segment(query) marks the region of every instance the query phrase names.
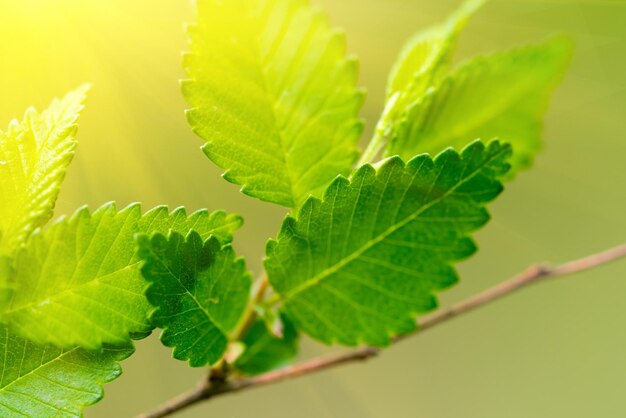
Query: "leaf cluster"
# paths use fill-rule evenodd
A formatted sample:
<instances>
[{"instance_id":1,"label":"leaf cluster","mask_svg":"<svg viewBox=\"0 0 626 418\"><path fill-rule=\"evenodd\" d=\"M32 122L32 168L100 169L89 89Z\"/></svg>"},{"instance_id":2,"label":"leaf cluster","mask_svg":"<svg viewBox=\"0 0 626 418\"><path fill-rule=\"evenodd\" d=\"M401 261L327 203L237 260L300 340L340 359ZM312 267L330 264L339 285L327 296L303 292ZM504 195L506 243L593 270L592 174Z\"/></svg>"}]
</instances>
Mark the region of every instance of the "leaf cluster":
<instances>
[{"instance_id":1,"label":"leaf cluster","mask_svg":"<svg viewBox=\"0 0 626 418\"><path fill-rule=\"evenodd\" d=\"M0 135L0 297L0 355L4 356L0 382L0 409L2 416L75 417L102 397L102 385L120 375L119 362L134 352L133 342L160 327L162 344L173 349L173 357L196 367L210 366L226 374L257 375L290 363L297 354L300 333L327 344L387 346L393 337L416 329L416 317L437 308L437 294L458 282L455 264L473 255L477 247L471 235L490 220L486 206L503 191L503 181L530 165L540 145L541 120L553 90L566 69L572 47L565 37L554 37L542 43L474 58L453 66L454 49L461 31L482 2L470 0L444 22L411 37L389 75L385 107L368 147L361 153L357 146L364 126L358 114L365 94L357 85L357 59L347 55L344 34L330 25L325 15L306 0L198 0L197 23L189 28L190 50L184 57L183 94L191 107L186 114L191 128L204 142L203 153L223 170L225 179L240 186L242 193L289 209L277 236L267 242L264 274L255 282L233 246L233 235L242 225L242 218L234 214L158 207L144 213L138 204L120 210L111 202L93 211L84 207L49 224L60 187L76 148L77 121L89 86L78 88L40 113L32 109Z\"/></svg>"}]
</instances>

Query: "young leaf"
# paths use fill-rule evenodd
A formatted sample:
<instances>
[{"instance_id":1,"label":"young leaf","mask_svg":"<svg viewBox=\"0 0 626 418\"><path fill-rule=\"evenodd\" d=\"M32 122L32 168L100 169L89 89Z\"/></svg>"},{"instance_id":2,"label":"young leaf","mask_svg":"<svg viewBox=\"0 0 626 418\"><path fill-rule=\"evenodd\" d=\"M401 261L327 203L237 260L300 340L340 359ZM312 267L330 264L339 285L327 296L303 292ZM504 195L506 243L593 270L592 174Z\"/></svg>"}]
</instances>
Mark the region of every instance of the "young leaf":
<instances>
[{"instance_id":1,"label":"young leaf","mask_svg":"<svg viewBox=\"0 0 626 418\"><path fill-rule=\"evenodd\" d=\"M257 375L286 365L297 355L298 349L298 334L296 329L293 325L287 318L283 316L282 321L283 326L282 331L283 335L281 339L274 335L268 330L266 322L262 320L257 320L246 334L242 340L246 347L245 351L237 359L234 365L237 369L246 374L251 375Z\"/></svg>"},{"instance_id":2,"label":"young leaf","mask_svg":"<svg viewBox=\"0 0 626 418\"><path fill-rule=\"evenodd\" d=\"M223 246L213 236L205 242L194 230L186 238L177 233L170 234L168 238L160 234L154 235L151 239L146 236L139 236L140 255L145 261L142 272L147 281L151 283L146 292L147 299L158 309L151 315L154 325L164 329L161 339L164 345L174 348L173 356L180 360L188 360L193 368L217 363L227 349L229 333L236 327L248 302L251 284L251 278L245 267L243 259L237 258L231 245Z\"/></svg>"},{"instance_id":3,"label":"young leaf","mask_svg":"<svg viewBox=\"0 0 626 418\"><path fill-rule=\"evenodd\" d=\"M0 373L0 416L5 417L59 418L82 417L82 409L99 401L103 396L102 385L115 379L122 373L118 363L132 354L133 347L121 348L106 347L101 353L89 352L80 348L63 350L50 345L41 346L28 341L8 330L6 326L0 325L0 355L4 359Z\"/></svg>"},{"instance_id":4,"label":"young leaf","mask_svg":"<svg viewBox=\"0 0 626 418\"><path fill-rule=\"evenodd\" d=\"M326 343L337 342L348 345L363 343L377 345L389 344L391 335L407 332L415 328L414 315L432 310L436 305L435 292L451 286L458 280L452 263L474 254L475 246L469 234L487 222L489 217L484 205L500 193L503 185L496 179L508 170L509 146L494 142L486 148L481 142L474 142L459 155L449 148L433 160L426 154L415 157L406 164L398 157L387 159L377 171L368 164L358 169L350 180L340 177L332 183L321 201L311 197L303 206L296 219L287 216L277 240L268 242L265 264L271 283L280 296L285 312L297 327L313 337Z\"/></svg>"},{"instance_id":5,"label":"young leaf","mask_svg":"<svg viewBox=\"0 0 626 418\"><path fill-rule=\"evenodd\" d=\"M198 25L190 28L191 52L185 56L184 67L190 79L183 82L183 94L192 108L187 114L191 127L206 143L202 149L212 161L225 170L224 177L229 181L242 186L242 193L291 208L298 207L309 195L319 192L339 173L348 174L357 154L356 145L361 129L357 114L362 102L362 93L356 89L357 61L345 58L345 40L343 34L330 28L324 15L309 5L307 0L198 0Z\"/></svg>"},{"instance_id":6,"label":"young leaf","mask_svg":"<svg viewBox=\"0 0 626 418\"><path fill-rule=\"evenodd\" d=\"M387 95L384 110L376 126L373 139L362 157L362 161L372 161L386 145L388 141L396 136L400 125L406 121L408 112L412 105L422 97L428 90L433 88L440 83L442 78L448 72L459 35L465 26L469 18L484 2L483 0L468 0L451 16L444 23L417 33L407 42L395 63L390 73L387 88Z\"/></svg>"},{"instance_id":7,"label":"young leaf","mask_svg":"<svg viewBox=\"0 0 626 418\"><path fill-rule=\"evenodd\" d=\"M401 97L397 103L398 108L404 109L410 104L422 96L428 88L437 84L449 69L458 37L465 26L470 16L483 4L485 0L469 0L442 24L416 34L407 42L390 73L387 89L387 101L397 94Z\"/></svg>"},{"instance_id":8,"label":"young leaf","mask_svg":"<svg viewBox=\"0 0 626 418\"><path fill-rule=\"evenodd\" d=\"M90 349L99 349L103 343L124 344L130 342L129 333L145 334L153 328L148 318L151 307L144 295L146 284L140 273L140 260L136 255L135 234L153 232L167 233L170 229L184 234L194 227L204 238L216 232L225 242L231 240L231 233L239 227L241 220L238 216L228 216L221 212L210 215L204 210L187 217L183 208L169 214L167 208L161 207L142 215L138 204L118 212L113 204L108 204L91 214L85 207L68 220L61 220L42 233L34 233L23 248L16 255L12 297L1 318L12 330L37 343L51 343L64 348L80 346Z\"/></svg>"},{"instance_id":9,"label":"young leaf","mask_svg":"<svg viewBox=\"0 0 626 418\"><path fill-rule=\"evenodd\" d=\"M528 167L540 146L541 118L547 107L551 93L562 77L569 62L571 53L571 43L567 38L555 37L542 44L476 58L447 75L440 85L413 104L388 147L387 155L410 156L420 152L435 154L449 146L459 149L473 139L498 137L512 144L514 152L511 162L514 171Z\"/></svg>"},{"instance_id":10,"label":"young leaf","mask_svg":"<svg viewBox=\"0 0 626 418\"><path fill-rule=\"evenodd\" d=\"M62 100L54 100L47 110L41 113L32 108L27 111L22 122L12 121L7 132L0 131L0 204L0 256L11 255L33 230L44 225L52 216L56 199L67 168L73 157L76 145L77 119L83 107L88 86L83 86L66 95Z\"/></svg>"}]
</instances>

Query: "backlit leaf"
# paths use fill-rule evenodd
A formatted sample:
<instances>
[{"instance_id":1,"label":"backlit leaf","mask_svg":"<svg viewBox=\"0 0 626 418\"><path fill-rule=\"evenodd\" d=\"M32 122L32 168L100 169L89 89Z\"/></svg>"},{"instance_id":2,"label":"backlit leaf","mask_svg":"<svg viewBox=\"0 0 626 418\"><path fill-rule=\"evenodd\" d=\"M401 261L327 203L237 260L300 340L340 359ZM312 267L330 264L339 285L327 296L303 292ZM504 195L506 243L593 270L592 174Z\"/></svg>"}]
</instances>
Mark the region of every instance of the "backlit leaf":
<instances>
[{"instance_id":1,"label":"backlit leaf","mask_svg":"<svg viewBox=\"0 0 626 418\"><path fill-rule=\"evenodd\" d=\"M187 114L191 127L206 143L202 149L212 161L225 170L224 177L229 181L242 186L242 193L292 208L299 206L309 195L318 193L339 174L348 174L357 154L356 144L362 127L356 116L362 102L362 93L356 89L357 67L355 60L346 58L344 34L331 29L323 13L309 5L308 0L198 0L198 23L190 28L191 52L185 56L184 65L189 79L183 82L183 94L192 108Z\"/></svg>"},{"instance_id":2,"label":"backlit leaf","mask_svg":"<svg viewBox=\"0 0 626 418\"><path fill-rule=\"evenodd\" d=\"M8 418L67 418L82 417L82 409L99 401L103 395L102 384L112 381L122 373L118 362L133 354L133 347L121 348L106 347L102 352L89 352L80 348L63 350L50 345L41 346L28 341L8 330L6 326L0 324L0 355L3 359L0 381L0 416Z\"/></svg>"},{"instance_id":3,"label":"backlit leaf","mask_svg":"<svg viewBox=\"0 0 626 418\"><path fill-rule=\"evenodd\" d=\"M433 160L427 155L419 155L405 164L398 156L386 160L377 171L369 165L364 165L355 172L350 180L341 177L334 181L326 191L323 200L309 198L295 218L287 216L276 241L269 241L265 264L271 283L280 296L284 311L297 327L317 339L327 343L336 342L348 345L364 344L387 345L391 336L415 329L415 315L433 310L437 305L435 293L456 283L457 276L452 263L471 256L476 248L469 234L486 223L490 217L484 206L501 192L502 186L497 179L508 170L509 146L494 142L488 148L476 141L459 154L449 148Z\"/></svg>"},{"instance_id":4,"label":"backlit leaf","mask_svg":"<svg viewBox=\"0 0 626 418\"><path fill-rule=\"evenodd\" d=\"M0 203L0 256L11 255L33 230L44 225L52 216L55 203L67 168L73 157L76 144L77 120L84 103L88 86L83 86L68 94L61 100L54 100L47 110L40 113L31 107L26 113L23 121L13 120L6 132L0 131Z\"/></svg>"},{"instance_id":5,"label":"backlit leaf","mask_svg":"<svg viewBox=\"0 0 626 418\"><path fill-rule=\"evenodd\" d=\"M434 155L449 147L460 149L472 140L479 138L485 139L500 138L513 146L512 171L528 167L541 144L540 139L543 117L553 90L562 77L569 62L571 51L571 43L567 38L555 37L542 44L512 50L474 59L448 74L440 84L412 105L388 147L387 155L399 155L404 158L424 152Z\"/></svg>"},{"instance_id":6,"label":"backlit leaf","mask_svg":"<svg viewBox=\"0 0 626 418\"><path fill-rule=\"evenodd\" d=\"M130 341L129 334L144 335L153 328L148 318L151 308L143 293L147 285L140 272L141 260L136 254L135 234L157 232L166 233L170 230L185 234L193 228L205 238L214 234L225 242L230 241L232 232L240 226L241 218L219 212L213 214L203 211L187 216L184 209L178 209L170 214L165 206L155 209L142 216L139 205L133 205L119 212L112 203L91 213L85 207L70 218L58 221L44 232L33 234L16 258L13 284L14 292L2 318L15 332L37 343L51 343L64 348L79 346L97 350L103 343L124 344Z\"/></svg>"},{"instance_id":7,"label":"backlit leaf","mask_svg":"<svg viewBox=\"0 0 626 418\"><path fill-rule=\"evenodd\" d=\"M391 99L395 94L399 94L398 107L404 108L422 96L429 88L438 84L451 66L453 53L460 33L465 26L469 18L482 4L484 0L471 0L466 3L442 24L417 33L407 42L390 73L387 89L387 100Z\"/></svg>"}]
</instances>

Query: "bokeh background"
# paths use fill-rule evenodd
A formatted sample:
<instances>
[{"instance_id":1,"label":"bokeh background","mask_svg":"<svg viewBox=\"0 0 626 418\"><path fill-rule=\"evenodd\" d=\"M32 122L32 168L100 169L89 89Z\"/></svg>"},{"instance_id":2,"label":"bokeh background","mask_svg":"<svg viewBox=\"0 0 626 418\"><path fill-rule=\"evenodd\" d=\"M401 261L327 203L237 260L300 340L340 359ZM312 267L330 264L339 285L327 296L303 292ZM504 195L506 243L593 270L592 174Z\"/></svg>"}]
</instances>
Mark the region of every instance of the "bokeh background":
<instances>
[{"instance_id":1,"label":"bokeh background","mask_svg":"<svg viewBox=\"0 0 626 418\"><path fill-rule=\"evenodd\" d=\"M236 238L236 248L258 274L265 241L276 232L285 211L241 195L199 151L200 141L187 128L177 79L182 78L180 51L186 48L182 22L193 20L193 4L187 0L0 0L0 125L5 126L30 104L42 108L53 98L85 81L94 83L88 105L80 122L80 147L60 198L57 214L68 214L85 203L93 208L114 199L120 207L139 200L148 208L158 204L226 210L243 214L247 222ZM626 261L590 272L533 288L387 350L379 359L262 389L219 399L189 410L179 417L296 417L553 418L626 417ZM441 298L444 306L504 279L535 261L564 261L626 241L626 0L492 0L471 22L462 39L459 57L536 40L558 31L570 33L578 47L572 68L556 94L546 120L545 147L533 170L518 177L492 209L494 220L477 236L482 252L460 266L463 282ZM334 23L347 29L350 50L361 57L361 84L370 91L363 113L371 128L381 109L386 75L404 40L415 30L443 19L461 0L313 0L327 9ZM85 413L90 418L131 417L190 387L205 373L170 359L170 352L153 336L137 344L137 355L123 363L124 376L106 387L105 400ZM335 351L304 339L302 357Z\"/></svg>"}]
</instances>

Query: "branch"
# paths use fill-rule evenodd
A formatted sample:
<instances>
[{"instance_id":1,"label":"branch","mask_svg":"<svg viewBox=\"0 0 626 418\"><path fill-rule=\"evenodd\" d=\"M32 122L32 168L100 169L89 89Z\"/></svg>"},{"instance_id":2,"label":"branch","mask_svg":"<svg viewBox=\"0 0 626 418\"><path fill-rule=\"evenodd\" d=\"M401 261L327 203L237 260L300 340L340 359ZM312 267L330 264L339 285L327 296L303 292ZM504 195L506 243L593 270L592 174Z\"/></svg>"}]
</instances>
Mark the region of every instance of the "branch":
<instances>
[{"instance_id":1,"label":"branch","mask_svg":"<svg viewBox=\"0 0 626 418\"><path fill-rule=\"evenodd\" d=\"M572 261L553 267L541 265L533 265L520 274L457 304L448 309L441 310L418 319L418 326L416 330L410 333L398 336L393 339L394 343L413 335L418 331L423 331L431 328L509 295L522 288L540 282L589 270L622 258L626 257L626 244L587 257ZM299 364L263 374L259 376L239 379L231 381L219 379L215 380L203 380L197 388L169 401L152 412L141 415L137 418L160 418L168 416L195 404L223 394L238 392L245 389L277 383L284 380L314 373L345 364L369 359L378 355L381 349L373 347L364 347L336 356L313 359Z\"/></svg>"}]
</instances>

